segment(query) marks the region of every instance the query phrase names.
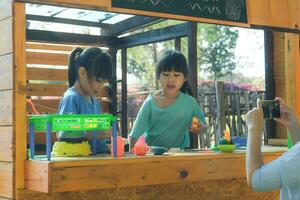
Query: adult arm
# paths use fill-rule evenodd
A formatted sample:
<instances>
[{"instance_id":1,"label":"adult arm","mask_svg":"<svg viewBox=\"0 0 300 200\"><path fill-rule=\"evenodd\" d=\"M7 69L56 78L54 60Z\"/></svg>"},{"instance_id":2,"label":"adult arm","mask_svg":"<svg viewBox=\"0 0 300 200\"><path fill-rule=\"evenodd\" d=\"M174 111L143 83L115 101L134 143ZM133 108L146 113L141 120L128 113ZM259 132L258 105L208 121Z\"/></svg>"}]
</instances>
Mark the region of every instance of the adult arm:
<instances>
[{"instance_id":1,"label":"adult arm","mask_svg":"<svg viewBox=\"0 0 300 200\"><path fill-rule=\"evenodd\" d=\"M246 152L246 170L247 182L250 187L252 186L252 176L255 170L259 168L259 167L263 165L263 161L262 157L261 148L262 133L264 122L262 110L260 102L257 102L257 107L250 111L246 114L246 121L248 129L247 149Z\"/></svg>"}]
</instances>

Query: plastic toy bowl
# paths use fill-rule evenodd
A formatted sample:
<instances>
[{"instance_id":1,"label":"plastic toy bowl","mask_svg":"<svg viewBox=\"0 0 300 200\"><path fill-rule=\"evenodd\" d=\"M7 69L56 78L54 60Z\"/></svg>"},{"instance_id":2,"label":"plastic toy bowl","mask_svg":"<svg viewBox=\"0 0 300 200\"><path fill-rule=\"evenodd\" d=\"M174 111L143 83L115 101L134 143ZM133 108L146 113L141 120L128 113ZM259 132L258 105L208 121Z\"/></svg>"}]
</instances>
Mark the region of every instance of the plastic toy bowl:
<instances>
[{"instance_id":1,"label":"plastic toy bowl","mask_svg":"<svg viewBox=\"0 0 300 200\"><path fill-rule=\"evenodd\" d=\"M227 145L218 145L218 146L220 150L221 151L225 153L230 153L234 151L236 147L236 145L234 144L229 144Z\"/></svg>"},{"instance_id":2,"label":"plastic toy bowl","mask_svg":"<svg viewBox=\"0 0 300 200\"><path fill-rule=\"evenodd\" d=\"M152 146L150 147L152 152L153 152L154 155L161 155L165 153L168 149L163 147Z\"/></svg>"}]
</instances>

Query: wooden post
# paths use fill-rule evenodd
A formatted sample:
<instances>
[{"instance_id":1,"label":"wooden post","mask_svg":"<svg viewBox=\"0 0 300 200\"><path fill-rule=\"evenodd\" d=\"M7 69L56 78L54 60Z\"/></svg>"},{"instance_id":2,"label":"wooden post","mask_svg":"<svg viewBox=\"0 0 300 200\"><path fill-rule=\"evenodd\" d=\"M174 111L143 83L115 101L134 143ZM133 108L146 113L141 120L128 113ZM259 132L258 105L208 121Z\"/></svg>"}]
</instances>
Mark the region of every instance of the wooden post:
<instances>
[{"instance_id":1,"label":"wooden post","mask_svg":"<svg viewBox=\"0 0 300 200\"><path fill-rule=\"evenodd\" d=\"M273 100L275 97L275 89L274 70L274 56L273 51L274 53L273 39L273 35L272 31L265 31L264 37L265 45L265 95L265 99L269 100ZM275 138L276 135L275 130L276 123L272 120L268 120L265 122L265 126L266 134L267 138L265 138L265 142L267 142L267 139L271 138Z\"/></svg>"},{"instance_id":2,"label":"wooden post","mask_svg":"<svg viewBox=\"0 0 300 200\"><path fill-rule=\"evenodd\" d=\"M115 49L110 49L109 52L110 55L112 60L113 73L112 74L112 80L110 81L111 89L109 91L109 97L111 98L110 107L110 113L117 115L117 76L116 72L117 58L116 59L117 50Z\"/></svg>"},{"instance_id":3,"label":"wooden post","mask_svg":"<svg viewBox=\"0 0 300 200\"><path fill-rule=\"evenodd\" d=\"M122 136L126 138L127 138L128 127L127 122L128 124L127 106L128 105L127 102L127 49L122 49L122 86L122 116L121 120Z\"/></svg>"},{"instance_id":4,"label":"wooden post","mask_svg":"<svg viewBox=\"0 0 300 200\"><path fill-rule=\"evenodd\" d=\"M223 132L226 128L225 108L225 101L224 82L218 81L215 84L216 92L217 110L217 125L218 123L216 138L215 137L215 142L218 143L219 139L223 136Z\"/></svg>"},{"instance_id":5,"label":"wooden post","mask_svg":"<svg viewBox=\"0 0 300 200\"><path fill-rule=\"evenodd\" d=\"M181 51L181 38L179 37L177 38L175 38L175 50L180 51Z\"/></svg>"},{"instance_id":6,"label":"wooden post","mask_svg":"<svg viewBox=\"0 0 300 200\"><path fill-rule=\"evenodd\" d=\"M25 49L26 34L25 29L26 20L25 11L25 3L14 3L14 67L14 73L15 79L14 86L14 105L15 109L14 112L15 130L15 134L16 142L15 140L16 158L16 173L15 177L16 181L16 189L24 189L24 162L26 159L26 151L27 137L25 133L27 129L26 110L26 72Z\"/></svg>"},{"instance_id":7,"label":"wooden post","mask_svg":"<svg viewBox=\"0 0 300 200\"><path fill-rule=\"evenodd\" d=\"M198 97L198 93L197 90L198 90L197 69L197 23L193 22L187 22L188 24L189 29L188 34L188 53L189 73L189 77L188 79L196 99L197 101ZM198 146L198 136L194 134L190 134L190 147L193 148L197 148Z\"/></svg>"}]
</instances>

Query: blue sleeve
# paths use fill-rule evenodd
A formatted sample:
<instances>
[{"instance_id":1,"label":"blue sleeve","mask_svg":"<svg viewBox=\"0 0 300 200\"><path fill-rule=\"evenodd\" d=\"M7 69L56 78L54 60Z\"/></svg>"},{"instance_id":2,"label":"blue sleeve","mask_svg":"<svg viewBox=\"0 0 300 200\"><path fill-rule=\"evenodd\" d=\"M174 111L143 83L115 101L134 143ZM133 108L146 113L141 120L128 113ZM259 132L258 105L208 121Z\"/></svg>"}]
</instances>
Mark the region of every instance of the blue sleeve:
<instances>
[{"instance_id":1,"label":"blue sleeve","mask_svg":"<svg viewBox=\"0 0 300 200\"><path fill-rule=\"evenodd\" d=\"M150 118L151 110L150 103L150 98L148 97L144 102L142 106L139 111L135 121L132 129L129 135L131 137L137 140L141 135L143 135L149 126L150 124Z\"/></svg>"},{"instance_id":2,"label":"blue sleeve","mask_svg":"<svg viewBox=\"0 0 300 200\"><path fill-rule=\"evenodd\" d=\"M72 96L66 96L65 98L64 96L60 103L58 110L58 114L80 114L79 111L78 106L76 104L75 98Z\"/></svg>"},{"instance_id":3,"label":"blue sleeve","mask_svg":"<svg viewBox=\"0 0 300 200\"><path fill-rule=\"evenodd\" d=\"M252 176L252 187L253 191L267 191L281 188L281 178L278 160L275 160L267 164L262 165L261 167L255 170Z\"/></svg>"}]
</instances>

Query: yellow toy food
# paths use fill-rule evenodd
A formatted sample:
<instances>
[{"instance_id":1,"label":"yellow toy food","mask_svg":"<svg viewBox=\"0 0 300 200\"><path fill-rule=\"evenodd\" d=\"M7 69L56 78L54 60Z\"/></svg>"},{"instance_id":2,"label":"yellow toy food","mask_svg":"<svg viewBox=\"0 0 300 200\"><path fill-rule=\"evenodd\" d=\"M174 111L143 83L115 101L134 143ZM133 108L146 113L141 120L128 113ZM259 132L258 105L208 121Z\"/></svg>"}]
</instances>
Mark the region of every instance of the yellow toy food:
<instances>
[{"instance_id":1,"label":"yellow toy food","mask_svg":"<svg viewBox=\"0 0 300 200\"><path fill-rule=\"evenodd\" d=\"M83 156L89 156L91 153L91 149L89 143L86 141L81 142L83 143L75 143L59 142L55 142L55 143L52 150L52 155L54 156L60 157L64 157Z\"/></svg>"}]
</instances>

